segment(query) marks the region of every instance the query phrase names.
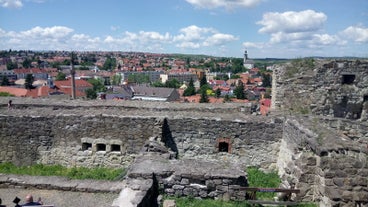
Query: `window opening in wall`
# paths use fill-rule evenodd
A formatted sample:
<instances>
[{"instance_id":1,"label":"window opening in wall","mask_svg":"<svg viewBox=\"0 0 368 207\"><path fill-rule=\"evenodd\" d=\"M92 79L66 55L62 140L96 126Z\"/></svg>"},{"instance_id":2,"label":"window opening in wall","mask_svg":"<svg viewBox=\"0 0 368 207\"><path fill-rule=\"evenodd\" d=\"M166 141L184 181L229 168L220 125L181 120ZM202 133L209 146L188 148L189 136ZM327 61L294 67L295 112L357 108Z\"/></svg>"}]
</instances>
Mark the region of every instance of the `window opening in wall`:
<instances>
[{"instance_id":1,"label":"window opening in wall","mask_svg":"<svg viewBox=\"0 0 368 207\"><path fill-rule=\"evenodd\" d=\"M96 146L96 150L99 151L106 151L106 145L104 144L97 144Z\"/></svg>"},{"instance_id":2,"label":"window opening in wall","mask_svg":"<svg viewBox=\"0 0 368 207\"><path fill-rule=\"evenodd\" d=\"M92 148L92 144L90 143L82 143L82 149L83 151L88 150Z\"/></svg>"},{"instance_id":3,"label":"window opening in wall","mask_svg":"<svg viewBox=\"0 0 368 207\"><path fill-rule=\"evenodd\" d=\"M353 84L353 83L355 79L355 75L353 74L346 74L342 75L342 84Z\"/></svg>"},{"instance_id":4,"label":"window opening in wall","mask_svg":"<svg viewBox=\"0 0 368 207\"><path fill-rule=\"evenodd\" d=\"M219 142L219 152L229 152L229 143L225 142Z\"/></svg>"},{"instance_id":5,"label":"window opening in wall","mask_svg":"<svg viewBox=\"0 0 368 207\"><path fill-rule=\"evenodd\" d=\"M111 151L118 152L122 151L121 150L121 146L119 145L114 144L112 145L111 146Z\"/></svg>"},{"instance_id":6,"label":"window opening in wall","mask_svg":"<svg viewBox=\"0 0 368 207\"><path fill-rule=\"evenodd\" d=\"M368 102L368 95L364 95L363 100L363 102Z\"/></svg>"}]
</instances>

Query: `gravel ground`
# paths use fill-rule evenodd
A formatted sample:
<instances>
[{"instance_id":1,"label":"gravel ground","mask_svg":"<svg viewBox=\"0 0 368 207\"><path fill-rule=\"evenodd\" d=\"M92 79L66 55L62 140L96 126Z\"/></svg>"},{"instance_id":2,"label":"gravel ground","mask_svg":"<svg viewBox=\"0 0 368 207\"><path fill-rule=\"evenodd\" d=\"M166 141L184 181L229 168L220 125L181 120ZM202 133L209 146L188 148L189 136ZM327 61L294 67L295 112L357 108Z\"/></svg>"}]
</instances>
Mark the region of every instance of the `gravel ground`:
<instances>
[{"instance_id":1,"label":"gravel ground","mask_svg":"<svg viewBox=\"0 0 368 207\"><path fill-rule=\"evenodd\" d=\"M24 204L24 199L27 194L32 194L35 200L39 197L41 197L44 204L51 205L51 204L57 207L110 207L114 199L118 197L118 194L110 193L94 193L72 192L52 190L24 189L19 189L15 188L9 189L0 188L0 197L2 200L2 205L9 207L15 206L16 205L12 202L17 195L21 200L20 204Z\"/></svg>"}]
</instances>

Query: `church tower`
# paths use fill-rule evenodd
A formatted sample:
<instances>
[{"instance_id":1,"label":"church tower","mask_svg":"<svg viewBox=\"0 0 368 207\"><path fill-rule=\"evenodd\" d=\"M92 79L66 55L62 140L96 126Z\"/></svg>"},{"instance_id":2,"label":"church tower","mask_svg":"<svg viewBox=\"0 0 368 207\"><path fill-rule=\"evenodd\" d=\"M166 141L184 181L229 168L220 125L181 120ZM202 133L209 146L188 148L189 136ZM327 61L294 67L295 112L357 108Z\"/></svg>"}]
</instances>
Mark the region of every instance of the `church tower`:
<instances>
[{"instance_id":1,"label":"church tower","mask_svg":"<svg viewBox=\"0 0 368 207\"><path fill-rule=\"evenodd\" d=\"M248 69L252 69L254 66L254 61L249 59L248 60L248 55L247 50L245 50L244 55L243 62L243 66Z\"/></svg>"},{"instance_id":2,"label":"church tower","mask_svg":"<svg viewBox=\"0 0 368 207\"><path fill-rule=\"evenodd\" d=\"M244 58L243 63L247 62L245 61L248 60L248 54L246 49L244 53Z\"/></svg>"}]
</instances>

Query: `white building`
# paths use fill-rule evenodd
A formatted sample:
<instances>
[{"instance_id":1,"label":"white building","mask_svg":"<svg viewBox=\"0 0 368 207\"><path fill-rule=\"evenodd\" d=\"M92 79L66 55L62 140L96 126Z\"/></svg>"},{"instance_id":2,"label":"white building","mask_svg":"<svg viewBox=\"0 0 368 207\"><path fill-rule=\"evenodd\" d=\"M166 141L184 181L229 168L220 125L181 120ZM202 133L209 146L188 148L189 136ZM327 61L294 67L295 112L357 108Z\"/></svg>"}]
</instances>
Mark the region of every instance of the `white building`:
<instances>
[{"instance_id":1,"label":"white building","mask_svg":"<svg viewBox=\"0 0 368 207\"><path fill-rule=\"evenodd\" d=\"M248 58L247 50L245 50L243 62L243 66L248 69L250 69L254 68L254 61L249 59Z\"/></svg>"}]
</instances>

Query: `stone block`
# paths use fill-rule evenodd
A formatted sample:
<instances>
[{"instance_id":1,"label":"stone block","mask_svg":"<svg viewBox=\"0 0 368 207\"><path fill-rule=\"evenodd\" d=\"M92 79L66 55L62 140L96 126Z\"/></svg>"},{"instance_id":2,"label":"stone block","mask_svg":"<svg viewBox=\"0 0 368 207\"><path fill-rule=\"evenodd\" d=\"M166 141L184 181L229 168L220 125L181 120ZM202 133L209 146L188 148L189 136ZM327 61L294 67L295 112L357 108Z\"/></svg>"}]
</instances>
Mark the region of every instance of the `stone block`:
<instances>
[{"instance_id":1,"label":"stone block","mask_svg":"<svg viewBox=\"0 0 368 207\"><path fill-rule=\"evenodd\" d=\"M186 187L185 186L181 185L174 185L173 184L172 189L177 190L182 190Z\"/></svg>"},{"instance_id":2,"label":"stone block","mask_svg":"<svg viewBox=\"0 0 368 207\"><path fill-rule=\"evenodd\" d=\"M176 207L176 203L175 200L164 200L163 205L163 207Z\"/></svg>"},{"instance_id":3,"label":"stone block","mask_svg":"<svg viewBox=\"0 0 368 207\"><path fill-rule=\"evenodd\" d=\"M207 191L201 190L200 190L198 194L201 198L206 198L208 194L207 195Z\"/></svg>"},{"instance_id":4,"label":"stone block","mask_svg":"<svg viewBox=\"0 0 368 207\"><path fill-rule=\"evenodd\" d=\"M343 178L333 178L333 180L332 178L333 182L336 186L340 187L344 186L344 183L345 179Z\"/></svg>"},{"instance_id":5,"label":"stone block","mask_svg":"<svg viewBox=\"0 0 368 207\"><path fill-rule=\"evenodd\" d=\"M170 195L174 194L175 192L175 190L170 188L167 188L163 191L166 193Z\"/></svg>"},{"instance_id":6,"label":"stone block","mask_svg":"<svg viewBox=\"0 0 368 207\"><path fill-rule=\"evenodd\" d=\"M342 194L341 190L337 189L334 187L326 187L326 192L325 190L327 197L328 197L332 200L335 201L339 201L341 200L341 196Z\"/></svg>"},{"instance_id":7,"label":"stone block","mask_svg":"<svg viewBox=\"0 0 368 207\"><path fill-rule=\"evenodd\" d=\"M189 179L185 178L182 178L180 182L181 185L188 185L189 183Z\"/></svg>"},{"instance_id":8,"label":"stone block","mask_svg":"<svg viewBox=\"0 0 368 207\"><path fill-rule=\"evenodd\" d=\"M175 190L175 196L183 196L183 191L181 190Z\"/></svg>"},{"instance_id":9,"label":"stone block","mask_svg":"<svg viewBox=\"0 0 368 207\"><path fill-rule=\"evenodd\" d=\"M213 181L215 185L221 185L222 184L222 180L220 179L214 179Z\"/></svg>"},{"instance_id":10,"label":"stone block","mask_svg":"<svg viewBox=\"0 0 368 207\"><path fill-rule=\"evenodd\" d=\"M216 185L216 189L217 191L226 192L228 191L229 187L227 186L218 185L217 187Z\"/></svg>"}]
</instances>

